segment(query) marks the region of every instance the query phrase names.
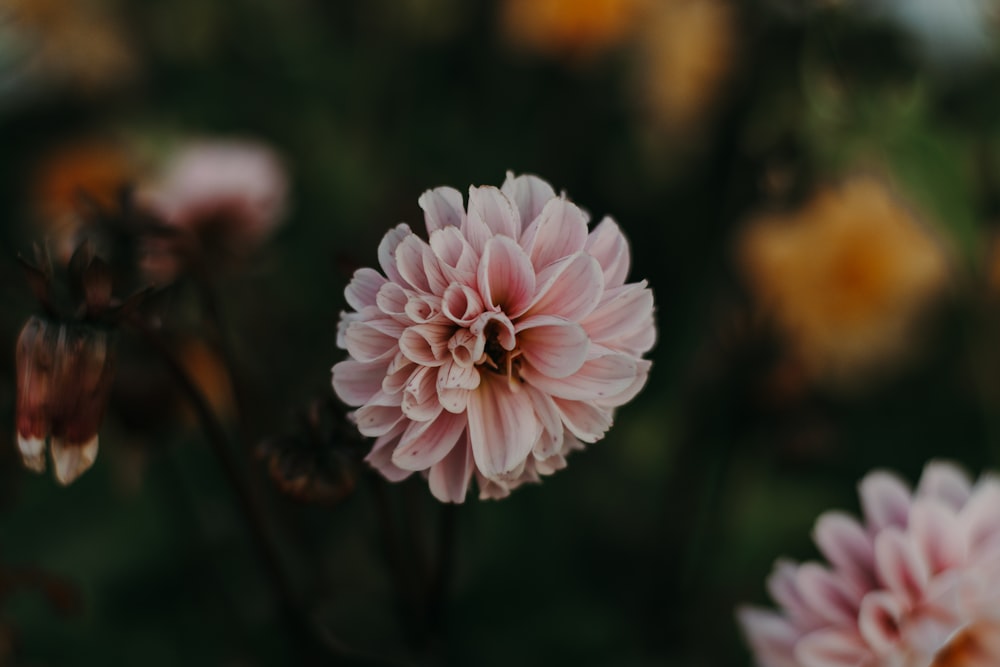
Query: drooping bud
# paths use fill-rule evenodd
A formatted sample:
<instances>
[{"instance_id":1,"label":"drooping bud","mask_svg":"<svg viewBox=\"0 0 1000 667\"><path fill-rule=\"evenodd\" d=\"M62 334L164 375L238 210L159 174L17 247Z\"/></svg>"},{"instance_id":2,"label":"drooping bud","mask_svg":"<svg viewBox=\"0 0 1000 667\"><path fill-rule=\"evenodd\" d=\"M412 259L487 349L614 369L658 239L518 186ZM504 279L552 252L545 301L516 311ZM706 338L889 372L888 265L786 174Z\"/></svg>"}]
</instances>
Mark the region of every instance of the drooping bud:
<instances>
[{"instance_id":1,"label":"drooping bud","mask_svg":"<svg viewBox=\"0 0 1000 667\"><path fill-rule=\"evenodd\" d=\"M106 410L114 373L113 333L106 328L85 323L58 323L34 315L28 320L19 337L16 353L17 379L17 400L16 423L18 444L25 466L40 473L46 468L46 441L50 442L55 475L60 484L68 485L93 464L98 450L98 430Z\"/></svg>"}]
</instances>

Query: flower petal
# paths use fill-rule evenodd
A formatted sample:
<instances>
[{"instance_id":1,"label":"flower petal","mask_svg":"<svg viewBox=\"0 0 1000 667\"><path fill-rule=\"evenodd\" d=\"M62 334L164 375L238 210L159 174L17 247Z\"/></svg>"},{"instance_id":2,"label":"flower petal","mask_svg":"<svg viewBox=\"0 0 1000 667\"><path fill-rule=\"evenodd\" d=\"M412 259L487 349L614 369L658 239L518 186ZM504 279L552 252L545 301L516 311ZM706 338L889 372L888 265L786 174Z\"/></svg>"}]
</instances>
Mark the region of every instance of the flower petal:
<instances>
[{"instance_id":1,"label":"flower petal","mask_svg":"<svg viewBox=\"0 0 1000 667\"><path fill-rule=\"evenodd\" d=\"M361 311L364 307L376 305L376 296L380 287L386 282L386 278L373 269L369 268L361 268L354 273L351 281L345 289L345 297L349 305L356 311Z\"/></svg>"},{"instance_id":2,"label":"flower petal","mask_svg":"<svg viewBox=\"0 0 1000 667\"><path fill-rule=\"evenodd\" d=\"M653 295L644 282L629 284L605 292L599 304L581 322L593 341L614 348L616 342L626 339L640 328L652 328ZM648 350L635 351L640 354ZM655 340L655 329L653 333Z\"/></svg>"},{"instance_id":3,"label":"flower petal","mask_svg":"<svg viewBox=\"0 0 1000 667\"><path fill-rule=\"evenodd\" d=\"M416 363L427 366L440 366L448 356L447 346L454 327L450 325L430 324L420 324L406 328L398 341L399 350L409 359Z\"/></svg>"},{"instance_id":4,"label":"flower petal","mask_svg":"<svg viewBox=\"0 0 1000 667\"><path fill-rule=\"evenodd\" d=\"M828 622L835 625L850 625L856 620L860 596L845 581L826 568L815 563L806 563L799 567L796 576L796 586L803 600L813 612Z\"/></svg>"},{"instance_id":5,"label":"flower petal","mask_svg":"<svg viewBox=\"0 0 1000 667\"><path fill-rule=\"evenodd\" d=\"M800 667L794 657L794 647L800 637L800 633L789 620L770 610L748 607L737 610L737 619L760 664L770 667Z\"/></svg>"},{"instance_id":6,"label":"flower petal","mask_svg":"<svg viewBox=\"0 0 1000 667\"><path fill-rule=\"evenodd\" d=\"M619 394L631 385L637 374L637 361L628 355L611 354L586 361L577 373L565 378L555 379L537 371L530 365L523 366L521 370L523 379L538 389L552 396L572 400L592 400Z\"/></svg>"},{"instance_id":7,"label":"flower petal","mask_svg":"<svg viewBox=\"0 0 1000 667\"><path fill-rule=\"evenodd\" d=\"M424 192L418 200L418 204L424 212L426 229L429 236L438 230L448 226L460 227L465 217L465 212L462 194L456 189L449 187L438 187Z\"/></svg>"},{"instance_id":8,"label":"flower petal","mask_svg":"<svg viewBox=\"0 0 1000 667\"><path fill-rule=\"evenodd\" d=\"M575 321L579 321L593 311L598 304L604 292L603 278L596 260L585 253L578 253L549 266L538 274L537 289L527 314L538 314L557 315Z\"/></svg>"},{"instance_id":9,"label":"flower petal","mask_svg":"<svg viewBox=\"0 0 1000 667\"><path fill-rule=\"evenodd\" d=\"M502 235L514 240L519 238L521 230L521 225L519 212L511 200L498 188L492 186L470 187L468 211L469 223L474 226L481 222L494 235Z\"/></svg>"},{"instance_id":10,"label":"flower petal","mask_svg":"<svg viewBox=\"0 0 1000 667\"><path fill-rule=\"evenodd\" d=\"M874 570L874 543L861 524L851 517L841 512L831 511L821 515L817 521L813 532L814 540L822 553L831 564L858 586L864 588L873 588L877 583Z\"/></svg>"},{"instance_id":11,"label":"flower petal","mask_svg":"<svg viewBox=\"0 0 1000 667\"><path fill-rule=\"evenodd\" d=\"M71 443L55 437L51 438L50 447L54 470L57 481L64 486L70 484L91 467L95 461L98 451L98 437L96 434L84 443Z\"/></svg>"},{"instance_id":12,"label":"flower petal","mask_svg":"<svg viewBox=\"0 0 1000 667\"><path fill-rule=\"evenodd\" d=\"M594 443L601 439L614 422L610 410L600 408L587 401L570 401L556 398L554 400L559 410L563 422L573 435L583 442L588 443Z\"/></svg>"},{"instance_id":13,"label":"flower petal","mask_svg":"<svg viewBox=\"0 0 1000 667\"><path fill-rule=\"evenodd\" d=\"M861 636L879 653L887 653L893 649L900 637L901 625L905 615L908 610L899 597L885 590L873 590L863 597L860 609L858 625Z\"/></svg>"},{"instance_id":14,"label":"flower petal","mask_svg":"<svg viewBox=\"0 0 1000 667\"><path fill-rule=\"evenodd\" d=\"M603 272L605 285L610 289L623 285L628 274L630 263L630 252L628 243L617 224L610 217L606 217L590 232L586 245L586 251L598 260Z\"/></svg>"},{"instance_id":15,"label":"flower petal","mask_svg":"<svg viewBox=\"0 0 1000 667\"><path fill-rule=\"evenodd\" d=\"M353 413L360 432L367 437L378 437L387 434L403 420L403 414L400 407L402 398L400 394L390 395L380 391L366 404Z\"/></svg>"},{"instance_id":16,"label":"flower petal","mask_svg":"<svg viewBox=\"0 0 1000 667\"><path fill-rule=\"evenodd\" d=\"M919 601L926 591L930 576L928 565L920 552L910 540L908 535L898 528L890 527L879 533L875 542L875 551L877 571L880 580L885 588L911 602Z\"/></svg>"},{"instance_id":17,"label":"flower petal","mask_svg":"<svg viewBox=\"0 0 1000 667\"><path fill-rule=\"evenodd\" d=\"M401 469L392 462L392 454L407 426L407 422L400 422L389 431L376 439L370 453L365 457L365 461L391 482L401 481L411 475L412 471Z\"/></svg>"},{"instance_id":18,"label":"flower petal","mask_svg":"<svg viewBox=\"0 0 1000 667\"><path fill-rule=\"evenodd\" d=\"M547 459L560 453L564 442L565 430L561 415L553 398L526 383L521 388L530 397L536 417L541 425L541 431L532 449L534 456L541 459Z\"/></svg>"},{"instance_id":19,"label":"flower petal","mask_svg":"<svg viewBox=\"0 0 1000 667\"><path fill-rule=\"evenodd\" d=\"M426 242L416 235L412 234L403 239L395 249L395 257L397 269L406 283L418 291L425 294L431 293L431 286L424 265L424 259L425 249L428 253L433 254Z\"/></svg>"},{"instance_id":20,"label":"flower petal","mask_svg":"<svg viewBox=\"0 0 1000 667\"><path fill-rule=\"evenodd\" d=\"M459 388L472 390L477 388L481 382L480 372L477 368L460 364L450 360L439 367L437 375L437 385L438 389L446 389Z\"/></svg>"},{"instance_id":21,"label":"flower petal","mask_svg":"<svg viewBox=\"0 0 1000 667\"><path fill-rule=\"evenodd\" d=\"M632 382L624 389L618 393L600 397L594 399L595 405L605 408L616 408L630 401L640 392L647 382L650 369L652 365L651 361L644 359L638 359L636 362L636 375ZM595 346L591 344L592 351Z\"/></svg>"},{"instance_id":22,"label":"flower petal","mask_svg":"<svg viewBox=\"0 0 1000 667\"><path fill-rule=\"evenodd\" d=\"M42 438L28 436L27 437L17 434L17 441L18 447L24 466L30 470L40 473L45 471L46 465L46 440L43 436Z\"/></svg>"},{"instance_id":23,"label":"flower petal","mask_svg":"<svg viewBox=\"0 0 1000 667\"><path fill-rule=\"evenodd\" d=\"M923 560L927 563L931 575L935 575L946 570L961 566L966 560L968 553L967 534L963 531L956 514L944 502L930 498L919 498L914 504L911 511L909 530L915 545L922 552Z\"/></svg>"},{"instance_id":24,"label":"flower petal","mask_svg":"<svg viewBox=\"0 0 1000 667\"><path fill-rule=\"evenodd\" d=\"M798 587L798 571L800 566L786 559L778 559L775 564L773 569L766 582L766 588L773 599L786 611L789 618L794 618L798 627L815 628L827 623L816 614L803 597Z\"/></svg>"},{"instance_id":25,"label":"flower petal","mask_svg":"<svg viewBox=\"0 0 1000 667\"><path fill-rule=\"evenodd\" d=\"M465 431L467 419L464 415L458 415L441 409L437 417L429 421L411 423L402 436L392 455L392 462L402 469L418 471L427 469L444 459L454 448Z\"/></svg>"},{"instance_id":26,"label":"flower petal","mask_svg":"<svg viewBox=\"0 0 1000 667\"><path fill-rule=\"evenodd\" d=\"M478 270L478 281L479 289L486 306L499 307L511 320L522 314L531 302L535 292L535 273L529 258L514 240L504 236L493 237L486 243Z\"/></svg>"},{"instance_id":27,"label":"flower petal","mask_svg":"<svg viewBox=\"0 0 1000 667\"><path fill-rule=\"evenodd\" d=\"M971 553L977 555L987 551L1000 553L1000 514L997 510L1000 505L1000 480L993 477L984 477L978 484L975 492L961 512L960 519Z\"/></svg>"},{"instance_id":28,"label":"flower petal","mask_svg":"<svg viewBox=\"0 0 1000 667\"><path fill-rule=\"evenodd\" d=\"M519 212L519 216L522 226L528 226L541 212L547 202L557 196L550 184L534 175L521 175L515 177L513 173L508 171L504 182L501 187L502 192L514 203Z\"/></svg>"},{"instance_id":29,"label":"flower petal","mask_svg":"<svg viewBox=\"0 0 1000 667\"><path fill-rule=\"evenodd\" d=\"M580 325L560 317L540 315L523 319L514 326L518 344L525 360L538 371L552 378L565 378L578 371L586 360L590 342L586 333Z\"/></svg>"},{"instance_id":30,"label":"flower petal","mask_svg":"<svg viewBox=\"0 0 1000 667\"><path fill-rule=\"evenodd\" d=\"M401 406L404 415L415 422L425 422L434 418L441 412L441 405L437 397L436 385L437 368L423 367L414 373L410 380L403 390Z\"/></svg>"},{"instance_id":31,"label":"flower petal","mask_svg":"<svg viewBox=\"0 0 1000 667\"><path fill-rule=\"evenodd\" d=\"M483 311L483 304L478 292L467 285L453 283L445 290L442 302L442 311L446 317L455 323L465 327L469 327Z\"/></svg>"},{"instance_id":32,"label":"flower petal","mask_svg":"<svg viewBox=\"0 0 1000 667\"><path fill-rule=\"evenodd\" d=\"M334 391L341 400L348 405L354 407L361 406L372 398L380 390L385 373L385 367L377 363L365 363L352 360L345 360L335 365L332 370L332 383Z\"/></svg>"},{"instance_id":33,"label":"flower petal","mask_svg":"<svg viewBox=\"0 0 1000 667\"><path fill-rule=\"evenodd\" d=\"M401 322L409 323L410 319L406 312L406 308L409 298L406 290L398 284L394 282L385 282L379 289L376 295L376 303L379 310L383 313Z\"/></svg>"},{"instance_id":34,"label":"flower petal","mask_svg":"<svg viewBox=\"0 0 1000 667\"><path fill-rule=\"evenodd\" d=\"M526 392L512 390L507 378L493 373L484 373L479 387L470 394L467 408L470 440L477 468L489 480L505 480L521 469L536 440L540 427L534 412L531 400Z\"/></svg>"},{"instance_id":35,"label":"flower petal","mask_svg":"<svg viewBox=\"0 0 1000 667\"><path fill-rule=\"evenodd\" d=\"M588 235L586 214L575 205L564 198L554 198L547 203L536 221L526 231L521 240L521 244L528 253L534 267L539 270L556 261L584 250Z\"/></svg>"},{"instance_id":36,"label":"flower petal","mask_svg":"<svg viewBox=\"0 0 1000 667\"><path fill-rule=\"evenodd\" d=\"M431 235L429 244L444 273L450 281L468 285L474 285L479 257L479 253L466 239L461 231L452 227L438 230ZM483 242L484 246L488 237L484 237Z\"/></svg>"},{"instance_id":37,"label":"flower petal","mask_svg":"<svg viewBox=\"0 0 1000 667\"><path fill-rule=\"evenodd\" d=\"M867 522L871 530L877 531L890 526L906 527L911 503L911 494L906 484L894 474L884 471L875 471L867 475L859 485L859 493Z\"/></svg>"},{"instance_id":38,"label":"flower petal","mask_svg":"<svg viewBox=\"0 0 1000 667\"><path fill-rule=\"evenodd\" d=\"M857 667L873 657L868 649L856 633L837 629L827 629L813 632L799 641L795 649L795 657L801 667Z\"/></svg>"},{"instance_id":39,"label":"flower petal","mask_svg":"<svg viewBox=\"0 0 1000 667\"><path fill-rule=\"evenodd\" d=\"M428 477L430 489L435 498L443 502L462 503L466 497L475 465L470 444L466 432L445 458L431 467Z\"/></svg>"},{"instance_id":40,"label":"flower petal","mask_svg":"<svg viewBox=\"0 0 1000 667\"><path fill-rule=\"evenodd\" d=\"M396 249L403 240L413 234L408 225L401 223L394 228L388 231L384 236L378 248L378 257L379 263L390 282L401 284L405 284L396 266Z\"/></svg>"},{"instance_id":41,"label":"flower petal","mask_svg":"<svg viewBox=\"0 0 1000 667\"><path fill-rule=\"evenodd\" d=\"M345 333L345 340L347 351L356 361L365 362L375 362L383 359L388 363L388 356L397 348L398 342L396 338L382 333L369 322L363 321L354 321L349 324Z\"/></svg>"},{"instance_id":42,"label":"flower petal","mask_svg":"<svg viewBox=\"0 0 1000 667\"><path fill-rule=\"evenodd\" d=\"M915 493L916 497L931 497L939 499L952 509L958 511L969 501L972 491L971 483L967 475L956 465L942 461L932 461L926 465Z\"/></svg>"}]
</instances>

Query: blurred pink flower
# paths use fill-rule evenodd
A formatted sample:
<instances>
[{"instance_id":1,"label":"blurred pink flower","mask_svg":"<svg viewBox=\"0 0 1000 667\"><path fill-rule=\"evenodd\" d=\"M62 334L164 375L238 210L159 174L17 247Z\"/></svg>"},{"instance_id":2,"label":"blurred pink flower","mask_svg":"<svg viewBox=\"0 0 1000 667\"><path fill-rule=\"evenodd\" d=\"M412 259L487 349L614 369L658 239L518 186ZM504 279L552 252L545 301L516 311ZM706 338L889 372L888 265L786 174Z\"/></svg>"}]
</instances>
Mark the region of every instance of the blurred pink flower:
<instances>
[{"instance_id":1,"label":"blurred pink flower","mask_svg":"<svg viewBox=\"0 0 1000 667\"><path fill-rule=\"evenodd\" d=\"M467 210L457 189L443 187L425 192L418 201L425 214L429 243L401 224L386 234L377 252L384 275L370 268L358 270L344 293L354 311L342 315L337 342L351 357L333 367L333 389L346 404L360 408L353 414L362 434L377 438L366 460L392 482L419 471L426 474L433 495L444 502L463 502L473 475L477 478L481 498L503 498L515 487L565 467L565 454L600 439L611 425L613 409L632 399L645 383L651 362L640 357L654 344L653 298L645 282L625 283L630 261L628 243L610 217L588 231L588 215L538 177L508 175L502 187L471 187Z\"/></svg>"},{"instance_id":2,"label":"blurred pink flower","mask_svg":"<svg viewBox=\"0 0 1000 667\"><path fill-rule=\"evenodd\" d=\"M767 584L770 592L782 611L742 608L738 618L761 667L968 667L1000 664L1000 511L1000 479L986 475L974 486L962 471L949 463L933 462L926 467L915 493L893 474L873 471L858 486L865 518L862 523L841 512L827 512L818 519L813 538L830 565L779 560Z\"/></svg>"},{"instance_id":3,"label":"blurred pink flower","mask_svg":"<svg viewBox=\"0 0 1000 667\"><path fill-rule=\"evenodd\" d=\"M191 143L174 154L166 166L162 179L142 196L167 225L183 228L196 234L205 242L222 243L232 249L248 249L260 244L284 221L288 191L288 179L282 160L271 148L257 142L232 140L228 141L207 141Z\"/></svg>"}]
</instances>

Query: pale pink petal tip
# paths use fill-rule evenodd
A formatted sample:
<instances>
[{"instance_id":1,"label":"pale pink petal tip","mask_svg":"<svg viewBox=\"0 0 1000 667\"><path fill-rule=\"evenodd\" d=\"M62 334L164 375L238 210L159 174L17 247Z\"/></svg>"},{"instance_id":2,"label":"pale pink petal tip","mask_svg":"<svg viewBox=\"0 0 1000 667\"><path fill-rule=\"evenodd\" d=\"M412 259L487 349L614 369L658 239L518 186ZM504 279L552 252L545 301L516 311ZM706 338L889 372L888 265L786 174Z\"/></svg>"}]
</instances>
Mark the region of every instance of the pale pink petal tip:
<instances>
[{"instance_id":1,"label":"pale pink petal tip","mask_svg":"<svg viewBox=\"0 0 1000 667\"><path fill-rule=\"evenodd\" d=\"M63 485L69 485L92 466L96 459L98 451L98 436L94 435L91 439L83 443L69 443L57 438L52 438L50 447L56 478Z\"/></svg>"},{"instance_id":2,"label":"pale pink petal tip","mask_svg":"<svg viewBox=\"0 0 1000 667\"><path fill-rule=\"evenodd\" d=\"M44 438L26 437L18 435L17 439L18 443L18 447L25 467L35 472L41 473L45 471L46 467L46 442Z\"/></svg>"},{"instance_id":3,"label":"pale pink petal tip","mask_svg":"<svg viewBox=\"0 0 1000 667\"><path fill-rule=\"evenodd\" d=\"M865 520L859 521L841 512L827 512L817 521L813 537L830 566L813 563L800 564L779 560L767 586L779 609L775 611L742 608L737 617L759 666L763 667L862 666L939 667L954 665L1000 665L998 622L1000 618L1000 520L995 518L1000 495L1000 485L988 475L974 485L962 469L950 463L930 462L914 492L895 473L873 471L858 485ZM976 656L983 657L980 661L962 662Z\"/></svg>"},{"instance_id":4,"label":"pale pink petal tip","mask_svg":"<svg viewBox=\"0 0 1000 667\"><path fill-rule=\"evenodd\" d=\"M403 223L388 231L377 249L380 270L357 270L344 293L351 310L342 314L336 342L350 357L333 367L333 391L351 407L360 433L377 439L366 461L393 482L417 471L424 475L434 496L444 502L463 502L475 477L481 498L503 498L520 485L534 482L565 467L567 454L601 439L613 423L613 411L633 398L646 382L651 363L642 357L655 342L652 295L645 283L624 283L629 268L628 245L619 227L607 219L591 231L587 214L537 176L508 174L501 187L470 187L467 204L458 189L443 187L427 190L418 198L428 236L422 239Z\"/></svg>"}]
</instances>

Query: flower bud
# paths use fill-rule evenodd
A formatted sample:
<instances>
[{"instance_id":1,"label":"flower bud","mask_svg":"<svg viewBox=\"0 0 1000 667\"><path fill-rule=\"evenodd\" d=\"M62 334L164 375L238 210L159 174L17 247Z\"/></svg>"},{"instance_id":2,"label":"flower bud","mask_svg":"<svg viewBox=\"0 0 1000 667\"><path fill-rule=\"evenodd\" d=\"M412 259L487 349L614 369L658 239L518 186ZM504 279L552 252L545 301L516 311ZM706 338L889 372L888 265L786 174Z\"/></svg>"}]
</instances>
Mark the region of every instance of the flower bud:
<instances>
[{"instance_id":1,"label":"flower bud","mask_svg":"<svg viewBox=\"0 0 1000 667\"><path fill-rule=\"evenodd\" d=\"M82 323L61 323L34 316L28 320L19 337L16 350L17 392L16 424L19 448L25 465L36 472L44 472L46 443L49 439L56 478L61 484L68 485L93 464L98 450L98 430L106 408L114 374L113 334L107 329Z\"/></svg>"}]
</instances>

